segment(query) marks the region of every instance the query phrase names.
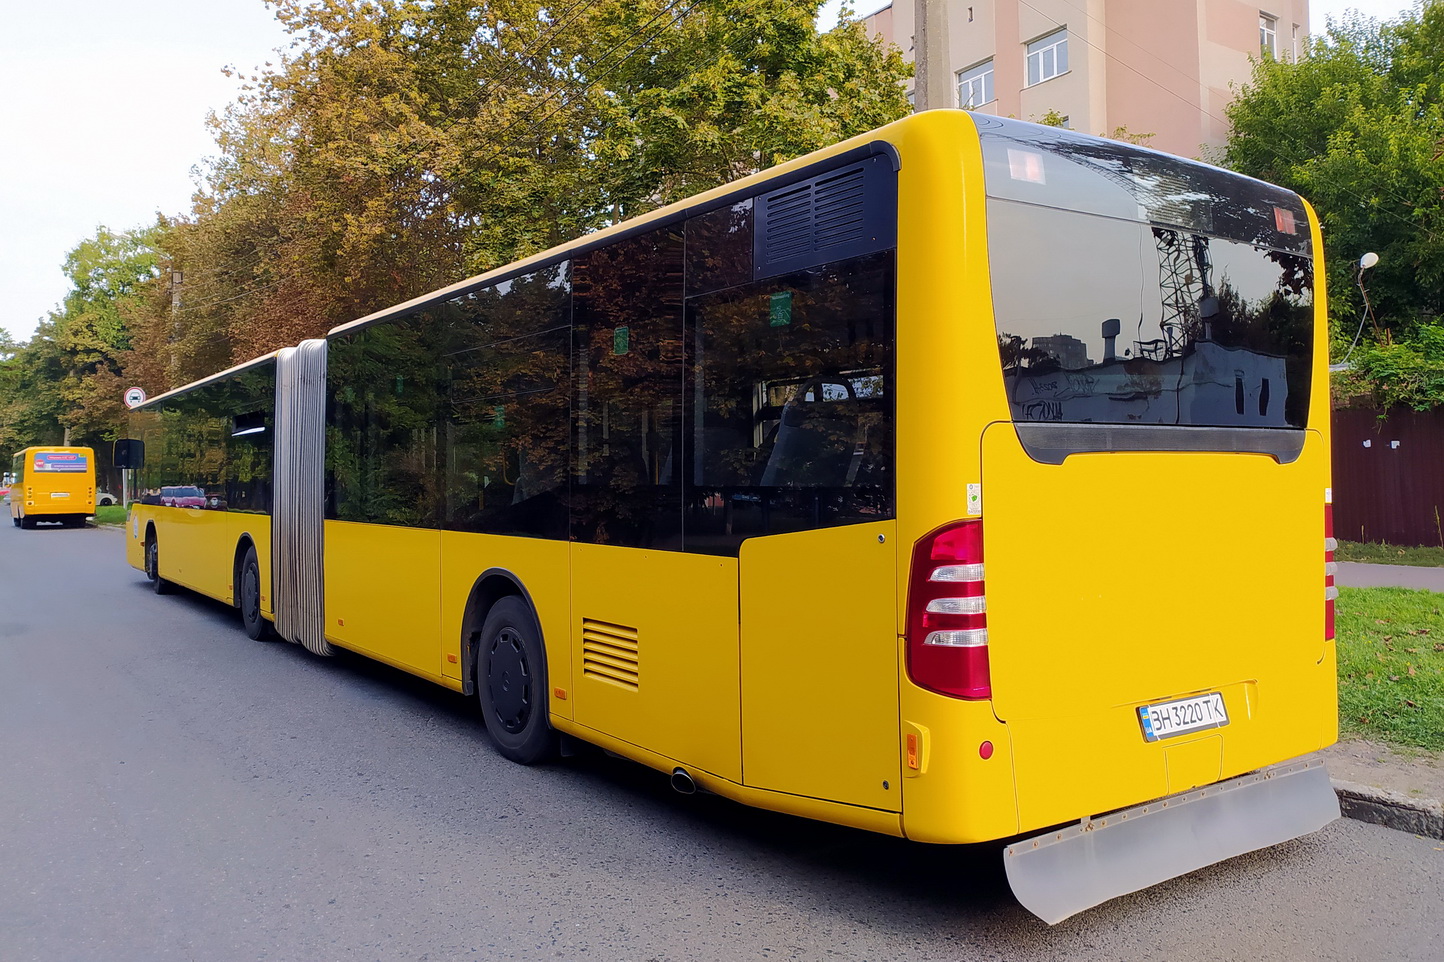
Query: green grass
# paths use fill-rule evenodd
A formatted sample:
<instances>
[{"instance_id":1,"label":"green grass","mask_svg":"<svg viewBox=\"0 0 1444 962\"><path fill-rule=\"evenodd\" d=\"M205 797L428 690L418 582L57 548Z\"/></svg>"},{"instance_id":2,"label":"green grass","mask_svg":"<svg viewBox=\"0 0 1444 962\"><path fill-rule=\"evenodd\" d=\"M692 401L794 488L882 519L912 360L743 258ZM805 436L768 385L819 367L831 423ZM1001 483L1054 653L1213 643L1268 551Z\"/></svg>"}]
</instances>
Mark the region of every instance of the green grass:
<instances>
[{"instance_id":1,"label":"green grass","mask_svg":"<svg viewBox=\"0 0 1444 962\"><path fill-rule=\"evenodd\" d=\"M1339 707L1342 733L1437 751L1444 750L1444 613L1444 594L1400 588L1346 588L1341 588L1336 606L1336 634L1338 645Z\"/></svg>"},{"instance_id":2,"label":"green grass","mask_svg":"<svg viewBox=\"0 0 1444 962\"><path fill-rule=\"evenodd\" d=\"M1336 561L1407 565L1433 567L1444 567L1444 547L1428 547L1400 546L1371 542L1353 542L1340 540L1335 556Z\"/></svg>"},{"instance_id":3,"label":"green grass","mask_svg":"<svg viewBox=\"0 0 1444 962\"><path fill-rule=\"evenodd\" d=\"M127 509L120 505L96 507L95 518L96 524L123 524L127 516Z\"/></svg>"}]
</instances>

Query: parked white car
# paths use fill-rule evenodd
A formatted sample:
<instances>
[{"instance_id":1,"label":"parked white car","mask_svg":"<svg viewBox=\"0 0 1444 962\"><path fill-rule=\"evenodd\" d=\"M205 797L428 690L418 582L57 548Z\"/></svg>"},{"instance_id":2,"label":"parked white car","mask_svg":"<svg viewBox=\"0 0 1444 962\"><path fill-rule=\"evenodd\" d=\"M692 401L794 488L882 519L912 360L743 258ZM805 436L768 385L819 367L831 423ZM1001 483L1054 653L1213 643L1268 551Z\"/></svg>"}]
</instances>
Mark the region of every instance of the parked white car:
<instances>
[{"instance_id":1,"label":"parked white car","mask_svg":"<svg viewBox=\"0 0 1444 962\"><path fill-rule=\"evenodd\" d=\"M95 502L97 506L109 506L116 503L117 499L108 492L102 489L96 489Z\"/></svg>"}]
</instances>

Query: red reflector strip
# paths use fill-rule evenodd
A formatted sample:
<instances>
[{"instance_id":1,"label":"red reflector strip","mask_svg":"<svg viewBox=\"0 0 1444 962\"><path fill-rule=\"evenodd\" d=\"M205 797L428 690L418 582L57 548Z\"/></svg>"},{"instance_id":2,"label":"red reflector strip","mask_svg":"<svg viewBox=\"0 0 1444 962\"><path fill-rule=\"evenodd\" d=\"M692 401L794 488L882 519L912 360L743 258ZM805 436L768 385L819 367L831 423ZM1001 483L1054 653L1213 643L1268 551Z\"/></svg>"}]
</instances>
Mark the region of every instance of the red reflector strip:
<instances>
[{"instance_id":1,"label":"red reflector strip","mask_svg":"<svg viewBox=\"0 0 1444 962\"><path fill-rule=\"evenodd\" d=\"M1337 547L1337 542L1333 536L1333 512L1331 503L1327 500L1324 506L1324 526L1325 530L1324 553L1324 583L1325 587L1324 636L1325 640L1333 640L1335 636L1335 602L1338 592L1335 582L1336 563L1334 561L1334 552Z\"/></svg>"}]
</instances>

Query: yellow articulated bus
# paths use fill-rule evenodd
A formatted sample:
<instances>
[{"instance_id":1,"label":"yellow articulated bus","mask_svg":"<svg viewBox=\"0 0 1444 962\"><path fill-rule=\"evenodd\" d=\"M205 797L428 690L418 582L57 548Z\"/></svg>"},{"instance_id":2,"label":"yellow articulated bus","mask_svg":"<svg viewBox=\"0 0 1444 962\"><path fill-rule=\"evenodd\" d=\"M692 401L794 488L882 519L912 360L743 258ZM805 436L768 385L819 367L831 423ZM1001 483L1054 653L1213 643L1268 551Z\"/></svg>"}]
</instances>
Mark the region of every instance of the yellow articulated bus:
<instances>
[{"instance_id":1,"label":"yellow articulated bus","mask_svg":"<svg viewBox=\"0 0 1444 962\"><path fill-rule=\"evenodd\" d=\"M95 511L96 486L94 453L89 447L29 447L15 454L12 459L10 488L8 497L10 513L14 526L32 530L40 522L57 522L67 527L81 527Z\"/></svg>"},{"instance_id":2,"label":"yellow articulated bus","mask_svg":"<svg viewBox=\"0 0 1444 962\"><path fill-rule=\"evenodd\" d=\"M1319 829L1339 813L1316 751L1337 738L1329 533L1328 403L1319 228L1312 210L1293 192L1165 154L1057 129L958 111L930 111L363 319L141 406L128 452L146 495L129 516L128 560L161 588L174 581L237 605L253 637L270 629L323 655L342 647L477 697L501 754L524 764L550 757L560 735L588 742L748 805L938 844L1019 838L1003 855L1018 899L1048 921L1205 864Z\"/></svg>"}]
</instances>

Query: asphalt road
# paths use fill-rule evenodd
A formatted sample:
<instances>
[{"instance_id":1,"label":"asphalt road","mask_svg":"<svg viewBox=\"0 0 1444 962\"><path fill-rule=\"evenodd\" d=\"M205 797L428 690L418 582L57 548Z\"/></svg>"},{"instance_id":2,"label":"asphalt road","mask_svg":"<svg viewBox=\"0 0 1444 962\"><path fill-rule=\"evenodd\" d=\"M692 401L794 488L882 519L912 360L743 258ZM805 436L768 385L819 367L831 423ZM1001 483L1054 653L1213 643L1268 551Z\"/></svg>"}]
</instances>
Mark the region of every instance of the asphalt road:
<instances>
[{"instance_id":1,"label":"asphalt road","mask_svg":"<svg viewBox=\"0 0 1444 962\"><path fill-rule=\"evenodd\" d=\"M0 960L89 960L573 959L628 960L1299 959L1439 960L1444 942L1444 843L1344 820L1313 836L1216 866L1112 902L1050 929L1018 907L1006 889L996 848L932 848L746 809L714 797L675 795L663 776L602 755L526 770L496 756L469 700L356 658L318 659L289 644L249 642L231 610L191 594L157 597L123 560L121 532L0 526Z\"/></svg>"}]
</instances>

